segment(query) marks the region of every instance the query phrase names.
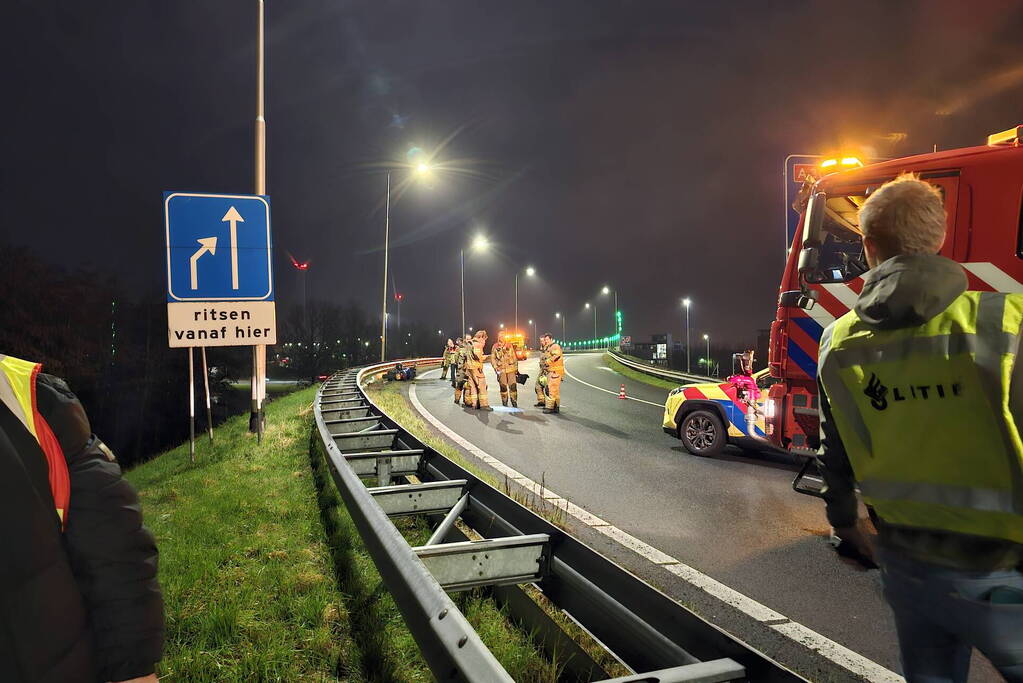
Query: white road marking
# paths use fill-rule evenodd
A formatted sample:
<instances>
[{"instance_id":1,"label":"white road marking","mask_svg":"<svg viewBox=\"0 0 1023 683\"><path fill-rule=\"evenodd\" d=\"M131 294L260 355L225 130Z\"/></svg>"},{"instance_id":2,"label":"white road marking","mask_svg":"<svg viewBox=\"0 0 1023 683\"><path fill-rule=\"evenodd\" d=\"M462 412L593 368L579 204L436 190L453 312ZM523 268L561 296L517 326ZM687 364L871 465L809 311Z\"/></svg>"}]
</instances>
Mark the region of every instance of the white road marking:
<instances>
[{"instance_id":1,"label":"white road marking","mask_svg":"<svg viewBox=\"0 0 1023 683\"><path fill-rule=\"evenodd\" d=\"M586 382L573 375L572 373L568 371L568 365L566 361L565 368L565 374L574 380L599 391L611 394L616 397L618 396L618 392L605 389ZM664 404L660 404L642 399L627 396L626 400L638 401L638 402L654 406L662 410L664 409Z\"/></svg>"},{"instance_id":2,"label":"white road marking","mask_svg":"<svg viewBox=\"0 0 1023 683\"><path fill-rule=\"evenodd\" d=\"M898 674L799 623L790 620L782 614L704 574L594 515L501 462L451 429L429 411L418 399L414 381L409 388L409 398L414 407L424 418L449 439L502 474L560 507L577 520L627 547L651 562L660 565L686 582L704 591L821 656L867 681L882 683L895 683L905 680ZM617 394L574 378L576 381L601 391Z\"/></svg>"}]
</instances>

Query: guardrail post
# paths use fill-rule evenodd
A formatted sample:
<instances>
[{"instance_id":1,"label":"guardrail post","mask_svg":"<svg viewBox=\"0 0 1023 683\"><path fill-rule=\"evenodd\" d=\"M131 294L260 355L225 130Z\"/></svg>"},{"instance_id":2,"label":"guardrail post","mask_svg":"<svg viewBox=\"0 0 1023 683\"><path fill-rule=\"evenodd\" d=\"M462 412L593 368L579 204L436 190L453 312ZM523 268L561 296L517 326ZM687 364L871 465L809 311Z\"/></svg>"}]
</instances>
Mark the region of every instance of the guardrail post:
<instances>
[{"instance_id":1,"label":"guardrail post","mask_svg":"<svg viewBox=\"0 0 1023 683\"><path fill-rule=\"evenodd\" d=\"M377 460L377 470L378 486L387 486L391 484L391 457L382 457Z\"/></svg>"}]
</instances>

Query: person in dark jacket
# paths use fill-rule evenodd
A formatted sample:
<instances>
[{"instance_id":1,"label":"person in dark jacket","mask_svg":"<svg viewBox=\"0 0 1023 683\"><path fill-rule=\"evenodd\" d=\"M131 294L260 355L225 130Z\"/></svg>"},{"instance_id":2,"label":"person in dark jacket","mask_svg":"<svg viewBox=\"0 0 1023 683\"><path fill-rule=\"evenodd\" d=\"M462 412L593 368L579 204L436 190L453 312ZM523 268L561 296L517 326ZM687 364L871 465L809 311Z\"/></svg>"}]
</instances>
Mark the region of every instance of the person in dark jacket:
<instances>
[{"instance_id":1,"label":"person in dark jacket","mask_svg":"<svg viewBox=\"0 0 1023 683\"><path fill-rule=\"evenodd\" d=\"M70 495L63 521L55 508L52 475L41 440L27 429L24 417L11 410L18 395L0 372L0 489L0 534L4 548L0 556L0 681L7 683L92 683L96 681L156 681L155 666L162 654L164 631L163 601L157 578L157 550L154 537L143 525L137 491L124 479L112 453L94 433L80 402L61 379L42 374L35 375L36 429L41 417L63 451ZM0 361L25 362L0 355Z\"/></svg>"}]
</instances>

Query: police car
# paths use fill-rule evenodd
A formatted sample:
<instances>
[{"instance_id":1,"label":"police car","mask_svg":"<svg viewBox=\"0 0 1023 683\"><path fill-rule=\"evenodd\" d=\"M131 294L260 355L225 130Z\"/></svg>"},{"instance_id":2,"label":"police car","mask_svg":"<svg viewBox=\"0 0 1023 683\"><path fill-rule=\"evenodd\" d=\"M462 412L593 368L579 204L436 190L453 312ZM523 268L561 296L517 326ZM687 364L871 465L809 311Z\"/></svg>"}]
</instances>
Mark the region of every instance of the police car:
<instances>
[{"instance_id":1,"label":"police car","mask_svg":"<svg viewBox=\"0 0 1023 683\"><path fill-rule=\"evenodd\" d=\"M767 400L767 386L776 381L764 368L751 376L759 391L754 403L757 409L750 415L750 404L747 399L747 389L733 382L687 384L673 389L666 399L662 425L665 432L679 438L687 450L694 455L711 456L720 454L726 445L731 444L746 448L764 448L770 446L766 441L765 411L773 407Z\"/></svg>"}]
</instances>

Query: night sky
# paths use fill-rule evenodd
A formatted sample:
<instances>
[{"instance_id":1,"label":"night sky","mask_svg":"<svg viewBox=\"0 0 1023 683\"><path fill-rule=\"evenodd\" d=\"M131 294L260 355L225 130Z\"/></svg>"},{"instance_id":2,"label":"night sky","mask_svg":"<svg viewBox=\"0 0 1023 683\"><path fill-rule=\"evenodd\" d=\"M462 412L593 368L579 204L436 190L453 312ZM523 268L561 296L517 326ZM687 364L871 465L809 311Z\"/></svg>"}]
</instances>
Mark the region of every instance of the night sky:
<instances>
[{"instance_id":1,"label":"night sky","mask_svg":"<svg viewBox=\"0 0 1023 683\"><path fill-rule=\"evenodd\" d=\"M679 298L691 295L693 331L739 344L772 321L783 254L782 160L788 153L851 152L865 156L895 156L984 142L986 135L1023 122L1023 9L1019 2L670 2L435 0L428 2L267 0L268 191L273 207L279 303L293 305L299 292L287 255L310 260L309 295L380 308L385 167L395 166L394 184L404 184L408 150L418 148L447 170L428 183L409 185L392 206L392 273L405 299L401 317L452 331L459 325L458 252L481 229L497 247L490 254L467 256L468 325L511 324L515 269L535 265L539 277L520 281L520 323L531 317L555 332L553 312L568 312L569 337L591 336L592 316L582 303L597 302L602 335L610 331L610 301L598 293L605 283L618 290L628 333L680 332ZM251 192L256 2L237 0L62 2L17 0L5 3L3 39L4 83L0 232L7 243L29 245L50 262L116 274L137 291L160 298L164 284L162 191Z\"/></svg>"}]
</instances>

